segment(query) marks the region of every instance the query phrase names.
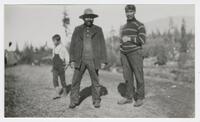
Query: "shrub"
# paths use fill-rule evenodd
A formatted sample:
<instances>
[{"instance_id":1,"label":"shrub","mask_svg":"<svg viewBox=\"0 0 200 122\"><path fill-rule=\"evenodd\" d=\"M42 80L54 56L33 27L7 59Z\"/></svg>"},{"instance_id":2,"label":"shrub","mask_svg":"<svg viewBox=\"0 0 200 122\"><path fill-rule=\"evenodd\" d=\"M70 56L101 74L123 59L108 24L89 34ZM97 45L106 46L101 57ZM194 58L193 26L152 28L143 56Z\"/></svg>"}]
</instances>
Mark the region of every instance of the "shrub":
<instances>
[{"instance_id":1,"label":"shrub","mask_svg":"<svg viewBox=\"0 0 200 122\"><path fill-rule=\"evenodd\" d=\"M166 50L164 46L161 45L157 47L157 62L154 63L160 65L165 65L167 62L167 55Z\"/></svg>"},{"instance_id":2,"label":"shrub","mask_svg":"<svg viewBox=\"0 0 200 122\"><path fill-rule=\"evenodd\" d=\"M20 62L21 63L31 64L33 61L33 50L32 46L25 45L25 47L22 53L22 56Z\"/></svg>"}]
</instances>

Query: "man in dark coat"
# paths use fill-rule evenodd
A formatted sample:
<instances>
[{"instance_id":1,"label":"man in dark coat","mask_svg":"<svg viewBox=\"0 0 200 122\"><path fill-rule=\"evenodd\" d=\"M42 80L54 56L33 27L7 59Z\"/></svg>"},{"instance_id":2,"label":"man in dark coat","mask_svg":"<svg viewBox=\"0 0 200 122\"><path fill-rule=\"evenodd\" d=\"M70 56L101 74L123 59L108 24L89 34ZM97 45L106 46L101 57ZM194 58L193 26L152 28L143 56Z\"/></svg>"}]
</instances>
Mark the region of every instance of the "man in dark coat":
<instances>
[{"instance_id":1,"label":"man in dark coat","mask_svg":"<svg viewBox=\"0 0 200 122\"><path fill-rule=\"evenodd\" d=\"M126 5L125 10L127 18L127 22L121 29L121 43L120 48L122 65L123 69L123 75L127 85L126 90L127 98L123 99L118 102L118 104L122 105L123 104L132 103L134 97L136 100L134 106L137 107L141 106L143 104L143 100L145 96L144 85L143 65L142 45L145 43L146 37L146 33L144 25L135 18L135 14L136 10L135 5ZM135 75L136 83L136 88L135 90L134 83L134 77Z\"/></svg>"},{"instance_id":2,"label":"man in dark coat","mask_svg":"<svg viewBox=\"0 0 200 122\"><path fill-rule=\"evenodd\" d=\"M76 27L73 33L71 41L70 50L70 62L71 66L75 68L73 77L72 82L71 92L70 99L71 97L69 108L75 108L79 103L79 97L80 83L83 75L86 70L87 69L90 75L92 83L92 96L93 104L95 108L99 108L101 99L100 98L100 87L98 75L98 71L99 69L104 67L107 62L107 58L105 41L102 29L98 26L93 24L94 17L95 18L99 16L95 14L94 15L92 10L90 9L86 9L83 15L79 17L84 20L84 24L81 25Z\"/></svg>"}]
</instances>

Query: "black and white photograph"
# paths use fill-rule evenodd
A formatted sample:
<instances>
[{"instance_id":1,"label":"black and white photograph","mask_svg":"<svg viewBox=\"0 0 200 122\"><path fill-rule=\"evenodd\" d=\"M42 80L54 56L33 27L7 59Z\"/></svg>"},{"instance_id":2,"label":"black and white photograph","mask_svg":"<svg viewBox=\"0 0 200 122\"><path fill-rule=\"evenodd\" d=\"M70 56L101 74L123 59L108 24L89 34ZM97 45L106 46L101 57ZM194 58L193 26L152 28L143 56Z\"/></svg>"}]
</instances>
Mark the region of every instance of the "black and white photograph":
<instances>
[{"instance_id":1,"label":"black and white photograph","mask_svg":"<svg viewBox=\"0 0 200 122\"><path fill-rule=\"evenodd\" d=\"M195 59L199 52L195 51L198 47L195 45L198 40L196 38L197 23L196 18L197 12L195 3L181 4L151 4L145 3L141 4L132 2L117 4L85 4L78 3L74 4L55 4L3 4L3 27L2 54L3 73L2 90L3 118L110 118L196 118L198 109L196 100L198 99L196 93L199 93L199 89L196 84L198 82L195 75L196 63Z\"/></svg>"}]
</instances>

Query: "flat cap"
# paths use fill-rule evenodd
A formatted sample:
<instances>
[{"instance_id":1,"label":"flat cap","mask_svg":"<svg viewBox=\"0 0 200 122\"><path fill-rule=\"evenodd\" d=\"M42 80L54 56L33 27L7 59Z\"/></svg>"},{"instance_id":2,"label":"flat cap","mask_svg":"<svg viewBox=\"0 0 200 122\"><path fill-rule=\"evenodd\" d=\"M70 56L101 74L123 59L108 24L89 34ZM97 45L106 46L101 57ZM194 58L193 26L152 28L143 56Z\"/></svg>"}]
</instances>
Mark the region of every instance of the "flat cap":
<instances>
[{"instance_id":1,"label":"flat cap","mask_svg":"<svg viewBox=\"0 0 200 122\"><path fill-rule=\"evenodd\" d=\"M128 4L127 6L126 4L125 11L131 10L134 11L136 11L136 9L135 5L131 4Z\"/></svg>"}]
</instances>

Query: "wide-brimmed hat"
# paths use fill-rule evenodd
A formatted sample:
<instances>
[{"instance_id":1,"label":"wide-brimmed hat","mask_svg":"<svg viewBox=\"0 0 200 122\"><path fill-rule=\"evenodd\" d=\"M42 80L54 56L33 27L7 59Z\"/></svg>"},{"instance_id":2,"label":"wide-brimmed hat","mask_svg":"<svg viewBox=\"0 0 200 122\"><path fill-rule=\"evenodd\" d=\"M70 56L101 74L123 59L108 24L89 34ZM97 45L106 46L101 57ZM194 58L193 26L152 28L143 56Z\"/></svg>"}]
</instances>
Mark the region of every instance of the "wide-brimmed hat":
<instances>
[{"instance_id":1,"label":"wide-brimmed hat","mask_svg":"<svg viewBox=\"0 0 200 122\"><path fill-rule=\"evenodd\" d=\"M83 19L87 17L94 18L98 17L98 15L94 14L92 9L88 8L84 10L84 14L78 17L82 19Z\"/></svg>"}]
</instances>

